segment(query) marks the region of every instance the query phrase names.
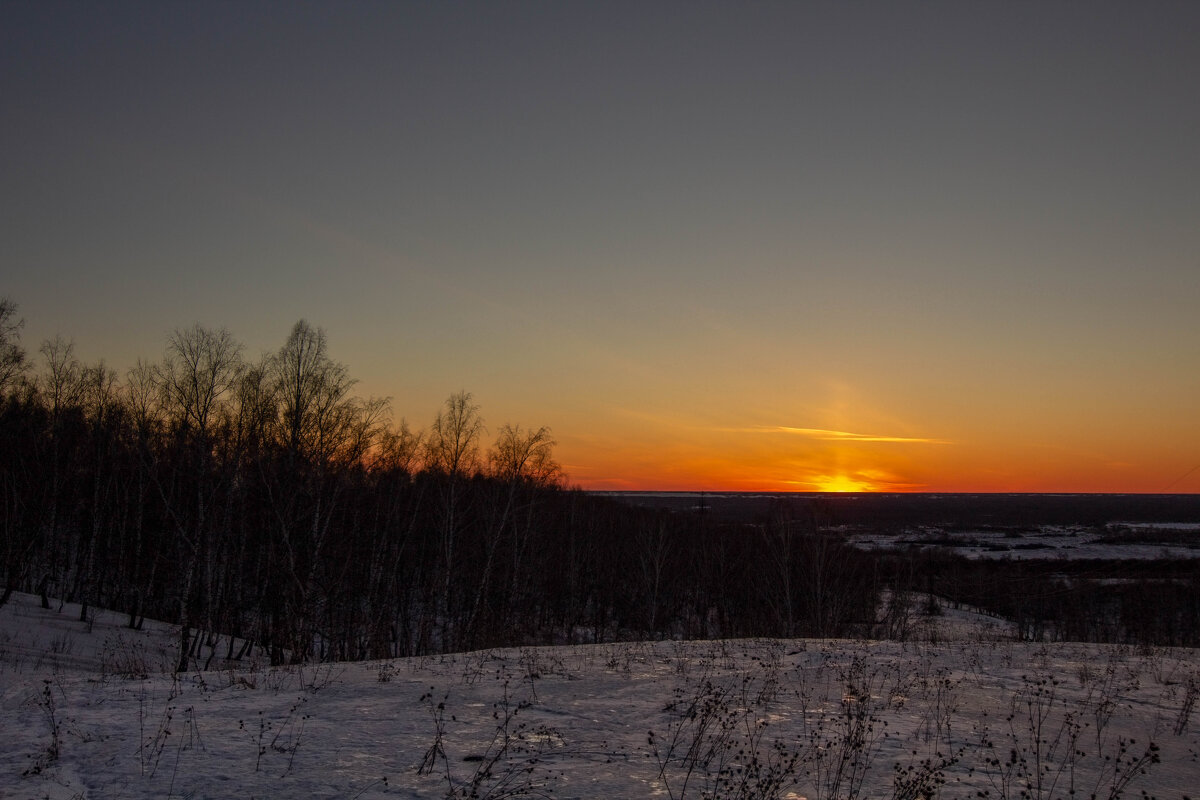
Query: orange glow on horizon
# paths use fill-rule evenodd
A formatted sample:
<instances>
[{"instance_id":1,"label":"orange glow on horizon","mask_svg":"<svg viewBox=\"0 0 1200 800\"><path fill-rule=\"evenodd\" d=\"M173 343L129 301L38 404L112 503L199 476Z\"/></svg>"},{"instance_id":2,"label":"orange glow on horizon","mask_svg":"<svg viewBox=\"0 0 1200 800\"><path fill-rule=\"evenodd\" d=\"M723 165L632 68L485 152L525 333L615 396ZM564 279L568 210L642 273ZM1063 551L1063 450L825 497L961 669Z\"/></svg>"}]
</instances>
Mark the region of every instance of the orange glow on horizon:
<instances>
[{"instance_id":1,"label":"orange glow on horizon","mask_svg":"<svg viewBox=\"0 0 1200 800\"><path fill-rule=\"evenodd\" d=\"M868 492L878 491L878 487L868 482L852 478L842 474L830 477L824 477L817 482L816 487L818 491L835 493Z\"/></svg>"},{"instance_id":2,"label":"orange glow on horizon","mask_svg":"<svg viewBox=\"0 0 1200 800\"><path fill-rule=\"evenodd\" d=\"M968 458L944 461L915 459L876 468L868 458L851 458L843 451L838 458L816 458L811 464L781 458L732 456L710 460L663 457L661 453L643 454L640 459L630 452L628 458L572 459L567 469L570 483L591 491L686 491L864 493L944 492L949 493L1194 493L1200 490L1200 467L1183 480L1177 478L1190 470L1181 469L1166 478L1137 476L1133 469L1087 465L1068 459L1052 462L1035 452L1013 460L1017 465L980 463Z\"/></svg>"},{"instance_id":3,"label":"orange glow on horizon","mask_svg":"<svg viewBox=\"0 0 1200 800\"><path fill-rule=\"evenodd\" d=\"M1091 440L1054 442L1043 430L999 430L973 435L961 428L942 429L880 423L795 427L771 425L722 426L655 421L626 428L611 438L562 436L565 468L571 484L597 491L665 491L859 493L1192 493L1200 491L1200 466L1189 452L1170 459L1145 446L1130 447L1119 441L1102 447Z\"/></svg>"},{"instance_id":4,"label":"orange glow on horizon","mask_svg":"<svg viewBox=\"0 0 1200 800\"><path fill-rule=\"evenodd\" d=\"M603 491L720 491L781 493L796 492L851 493L929 491L928 485L901 473L865 466L849 469L835 465L817 463L810 465L790 461L765 459L752 461L730 458L722 461L669 461L657 464L649 460L634 465L613 463L585 465L576 461L567 468L571 483L585 489Z\"/></svg>"},{"instance_id":5,"label":"orange glow on horizon","mask_svg":"<svg viewBox=\"0 0 1200 800\"><path fill-rule=\"evenodd\" d=\"M1195 487L1178 487L1166 492L1155 486L1136 486L1116 485L1097 479L1062 480L1053 482L1038 480L1038 476L992 480L975 476L952 482L873 484L841 476L835 476L824 481L779 480L754 476L718 477L698 476L693 480L680 476L667 480L651 475L623 477L584 479L571 475L567 484L589 491L679 492L683 491L788 493L1028 493L1101 494L1192 494L1200 493Z\"/></svg>"},{"instance_id":6,"label":"orange glow on horizon","mask_svg":"<svg viewBox=\"0 0 1200 800\"><path fill-rule=\"evenodd\" d=\"M787 479L749 472L730 474L674 472L668 477L648 471L633 474L609 473L615 477L603 476L592 470L580 470L570 474L569 483L586 490L607 491L685 491L789 493L793 492L838 493L980 493L1157 494L1166 493L1189 494L1200 492L1195 485L1175 485L1168 489L1153 482L1130 482L1108 479L1104 476L1084 474L1068 479L1033 468L1027 470L990 474L984 470L962 472L949 479L927 481L897 479L878 482L842 474L817 476L807 479ZM597 477L584 477L590 471Z\"/></svg>"}]
</instances>

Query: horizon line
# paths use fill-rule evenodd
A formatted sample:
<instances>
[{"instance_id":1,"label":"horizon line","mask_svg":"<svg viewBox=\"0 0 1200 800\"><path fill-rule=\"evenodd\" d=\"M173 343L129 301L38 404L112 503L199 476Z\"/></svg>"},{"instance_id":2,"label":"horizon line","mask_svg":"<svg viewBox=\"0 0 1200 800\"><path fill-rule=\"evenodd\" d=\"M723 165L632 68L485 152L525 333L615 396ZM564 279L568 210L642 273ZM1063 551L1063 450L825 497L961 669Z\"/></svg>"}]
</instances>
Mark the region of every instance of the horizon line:
<instances>
[{"instance_id":1,"label":"horizon line","mask_svg":"<svg viewBox=\"0 0 1200 800\"><path fill-rule=\"evenodd\" d=\"M747 489L612 489L573 487L588 493L609 494L753 494L847 496L871 495L997 495L1067 496L1200 496L1200 491L1076 491L1030 490L1011 491L999 490L943 490L896 491L880 490L850 491Z\"/></svg>"}]
</instances>

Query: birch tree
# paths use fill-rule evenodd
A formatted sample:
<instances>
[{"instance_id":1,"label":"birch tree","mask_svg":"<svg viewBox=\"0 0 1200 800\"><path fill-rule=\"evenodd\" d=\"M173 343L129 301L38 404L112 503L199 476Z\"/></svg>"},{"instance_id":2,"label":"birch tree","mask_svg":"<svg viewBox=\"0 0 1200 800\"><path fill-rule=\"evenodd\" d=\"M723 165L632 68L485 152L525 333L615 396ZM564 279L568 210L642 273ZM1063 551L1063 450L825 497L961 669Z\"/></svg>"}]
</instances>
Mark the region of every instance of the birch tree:
<instances>
[{"instance_id":1,"label":"birch tree","mask_svg":"<svg viewBox=\"0 0 1200 800\"><path fill-rule=\"evenodd\" d=\"M20 331L24 324L24 320L17 317L18 305L6 297L0 299L0 398L3 398L22 375L27 367L26 356L20 342Z\"/></svg>"},{"instance_id":2,"label":"birch tree","mask_svg":"<svg viewBox=\"0 0 1200 800\"><path fill-rule=\"evenodd\" d=\"M179 671L188 669L191 627L199 621L193 618L193 609L211 609L210 582L214 574L211 509L217 481L214 469L214 433L219 419L227 408L227 399L241 370L241 347L226 329L214 331L197 324L189 328L175 331L169 338L160 373L164 407L176 440L182 449L177 462L178 480L169 488L158 482L168 512L174 521L177 538L177 567L180 575L179 598L179 622L181 629ZM203 595L194 599L193 592Z\"/></svg>"},{"instance_id":3,"label":"birch tree","mask_svg":"<svg viewBox=\"0 0 1200 800\"><path fill-rule=\"evenodd\" d=\"M460 505L461 484L464 478L472 474L478 466L479 441L484 429L483 420L471 394L465 390L451 395L435 418L426 439L427 467L445 475L444 510L444 522L441 533L441 549L443 572L440 611L442 616L443 646L448 648L453 640L453 588L457 538L461 512Z\"/></svg>"}]
</instances>

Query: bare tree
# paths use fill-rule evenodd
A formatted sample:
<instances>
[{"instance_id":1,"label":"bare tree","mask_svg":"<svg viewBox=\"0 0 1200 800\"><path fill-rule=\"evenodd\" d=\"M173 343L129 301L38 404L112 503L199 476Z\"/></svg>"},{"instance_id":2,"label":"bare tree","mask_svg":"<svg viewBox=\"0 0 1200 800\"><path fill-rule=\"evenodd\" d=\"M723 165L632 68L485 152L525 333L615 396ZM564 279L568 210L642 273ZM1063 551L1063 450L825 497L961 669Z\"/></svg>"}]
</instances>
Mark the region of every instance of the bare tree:
<instances>
[{"instance_id":1,"label":"bare tree","mask_svg":"<svg viewBox=\"0 0 1200 800\"><path fill-rule=\"evenodd\" d=\"M452 478L459 478L471 474L478 465L479 440L484 430L483 420L479 415L479 406L473 402L472 393L461 391L452 395L446 400L443 410L438 413L430 429L426 442L427 464L430 468L444 472Z\"/></svg>"},{"instance_id":2,"label":"bare tree","mask_svg":"<svg viewBox=\"0 0 1200 800\"><path fill-rule=\"evenodd\" d=\"M17 469L22 453L14 445L13 437L5 435L3 451L0 455L0 549L0 565L5 566L5 584L0 590L0 607L7 601L16 587L18 577L27 567L29 553L35 549L36 536L17 534L23 526L16 524L23 498L17 488L24 480L28 480L28 470ZM20 343L20 331L25 321L17 317L18 305L7 297L0 298L0 409L4 409L4 401L9 391L18 385L27 367L26 354Z\"/></svg>"},{"instance_id":3,"label":"bare tree","mask_svg":"<svg viewBox=\"0 0 1200 800\"><path fill-rule=\"evenodd\" d=\"M275 390L281 406L282 443L291 458L321 459L331 457L354 414L348 394L355 384L345 365L334 361L328 356L326 335L322 329L313 327L301 319L294 326L285 344L276 355L273 362Z\"/></svg>"},{"instance_id":4,"label":"bare tree","mask_svg":"<svg viewBox=\"0 0 1200 800\"><path fill-rule=\"evenodd\" d=\"M92 481L92 496L89 505L91 519L90 532L81 527L76 533L77 551L73 593L80 604L80 621L86 621L90 602L98 601L100 591L99 582L108 577L107 571L95 568L98 550L106 555L108 550L104 543L109 525L104 511L111 506L110 499L115 490L117 437L115 424L120 401L117 385L117 374L101 361L95 365L82 368L80 379L81 403L90 427L93 460L90 466Z\"/></svg>"},{"instance_id":5,"label":"bare tree","mask_svg":"<svg viewBox=\"0 0 1200 800\"><path fill-rule=\"evenodd\" d=\"M644 613L642 623L648 636L656 638L665 617L670 618L663 610L673 605L674 599L671 585L676 576L672 574L671 566L675 560L676 538L668 528L665 520L661 517L636 530L638 563L640 568L640 599Z\"/></svg>"},{"instance_id":6,"label":"bare tree","mask_svg":"<svg viewBox=\"0 0 1200 800\"><path fill-rule=\"evenodd\" d=\"M442 617L443 647L450 647L452 642L453 586L456 542L460 511L460 483L463 478L472 474L478 465L479 440L484 430L483 421L470 393L461 391L450 396L436 417L426 440L426 461L429 468L444 473L447 479L444 497L444 523L442 527L441 546L443 576L440 606Z\"/></svg>"},{"instance_id":7,"label":"bare tree","mask_svg":"<svg viewBox=\"0 0 1200 800\"><path fill-rule=\"evenodd\" d=\"M468 628L473 635L480 619L483 602L496 562L497 553L508 549L508 584L501 596L511 623L511 611L531 596L528 561L535 528L535 505L542 489L558 486L562 479L562 469L553 458L554 441L548 426L524 432L519 425L506 424L502 427L488 458L491 477L498 481L487 517L485 554L482 575L477 583L475 600L470 614Z\"/></svg>"},{"instance_id":8,"label":"bare tree","mask_svg":"<svg viewBox=\"0 0 1200 800\"><path fill-rule=\"evenodd\" d=\"M198 620L194 619L192 594L198 588L204 596L195 602L196 609L211 609L209 584L214 573L210 514L216 477L213 473L213 434L218 420L227 409L226 397L234 386L242 368L241 347L226 329L213 331L197 324L188 329L175 331L170 337L161 370L164 407L184 450L182 483L191 487L192 498L166 491L160 480L159 489L170 516L174 521L179 543L178 555L181 578L179 601L179 623L181 627L181 648L178 670L188 669L191 628Z\"/></svg>"},{"instance_id":9,"label":"bare tree","mask_svg":"<svg viewBox=\"0 0 1200 800\"><path fill-rule=\"evenodd\" d=\"M523 432L519 425L506 424L502 427L493 449L488 454L492 477L499 480L495 497L487 504L483 565L479 579L475 583L475 593L464 631L467 646L474 646L485 599L488 593L501 544L506 542L511 552L512 571L508 593L509 603L518 593L521 577L521 564L528 536L521 536L520 522L516 518L518 511L518 496L523 490L552 483L560 470L552 458L553 440L547 427L531 432ZM532 491L524 504L527 515L532 516Z\"/></svg>"},{"instance_id":10,"label":"bare tree","mask_svg":"<svg viewBox=\"0 0 1200 800\"><path fill-rule=\"evenodd\" d=\"M52 421L56 421L65 409L79 404L83 391L83 367L75 356L73 341L66 340L60 335L45 341L40 350L46 362L46 371L39 382L39 388L49 407Z\"/></svg>"},{"instance_id":11,"label":"bare tree","mask_svg":"<svg viewBox=\"0 0 1200 800\"><path fill-rule=\"evenodd\" d=\"M389 410L386 400L362 401L349 395L356 382L349 377L348 367L329 358L325 332L300 319L269 364L271 394L278 404L278 443L284 456L268 486L280 558L287 584L270 584L271 603L276 619L272 626L276 631L287 631L293 658L303 657L314 640L317 610L320 603L318 572L323 568L330 527L339 506L345 471L338 468L360 464L373 446Z\"/></svg>"},{"instance_id":12,"label":"bare tree","mask_svg":"<svg viewBox=\"0 0 1200 800\"><path fill-rule=\"evenodd\" d=\"M775 634L789 639L797 634L798 603L794 575L796 569L798 532L785 508L776 508L769 523L762 526L764 552L765 556L761 565L764 574L757 584L768 606L772 610L776 623Z\"/></svg>"},{"instance_id":13,"label":"bare tree","mask_svg":"<svg viewBox=\"0 0 1200 800\"><path fill-rule=\"evenodd\" d=\"M557 483L561 476L561 467L552 459L552 450L556 443L552 437L550 429L543 426L534 431L522 431L520 425L505 424L501 429L489 458L493 475L505 481L518 482L528 480L539 485Z\"/></svg>"},{"instance_id":14,"label":"bare tree","mask_svg":"<svg viewBox=\"0 0 1200 800\"><path fill-rule=\"evenodd\" d=\"M122 389L132 431L133 480L129 487L131 524L129 551L128 610L129 616L128 627L139 630L144 620L144 597L149 595L159 566L159 559L147 557L146 518L149 492L151 488L154 464L154 445L160 437L164 425L162 375L158 366L139 358L134 366L127 371L124 385Z\"/></svg>"},{"instance_id":15,"label":"bare tree","mask_svg":"<svg viewBox=\"0 0 1200 800\"><path fill-rule=\"evenodd\" d=\"M234 423L233 432L241 451L252 451L263 447L271 438L278 424L279 410L277 387L272 378L272 358L265 355L258 363L245 365L233 390L234 413L233 418Z\"/></svg>"},{"instance_id":16,"label":"bare tree","mask_svg":"<svg viewBox=\"0 0 1200 800\"><path fill-rule=\"evenodd\" d=\"M196 324L185 330L177 330L169 337L166 355L161 369L162 387L165 394L165 406L176 425L202 447L208 444L215 415L220 409L226 395L232 388L241 368L241 347L226 329L213 331Z\"/></svg>"},{"instance_id":17,"label":"bare tree","mask_svg":"<svg viewBox=\"0 0 1200 800\"><path fill-rule=\"evenodd\" d=\"M335 417L336 425L328 450L330 460L344 466L361 465L365 466L388 434L388 423L391 413L390 400L386 398L371 398L365 400L354 398L347 402Z\"/></svg>"},{"instance_id":18,"label":"bare tree","mask_svg":"<svg viewBox=\"0 0 1200 800\"><path fill-rule=\"evenodd\" d=\"M372 467L378 471L397 471L411 476L416 470L419 460L424 438L422 432L412 433L406 420L401 419L398 428L384 427L377 438Z\"/></svg>"},{"instance_id":19,"label":"bare tree","mask_svg":"<svg viewBox=\"0 0 1200 800\"><path fill-rule=\"evenodd\" d=\"M67 410L79 407L83 389L82 366L74 354L74 343L57 336L44 342L40 350L46 362L45 371L36 381L36 386L47 408L49 420L49 474L48 503L42 534L46 544L43 554L44 561L39 589L43 608L49 608L48 592L51 586L61 586L68 571L70 547L66 539L69 535L63 517L67 515L67 500L71 494L69 483L73 471L69 456L70 448L67 420Z\"/></svg>"},{"instance_id":20,"label":"bare tree","mask_svg":"<svg viewBox=\"0 0 1200 800\"><path fill-rule=\"evenodd\" d=\"M150 364L139 358L134 366L127 371L124 390L134 429L140 439L147 439L158 431L162 422L162 402L163 397L161 372L156 365Z\"/></svg>"},{"instance_id":21,"label":"bare tree","mask_svg":"<svg viewBox=\"0 0 1200 800\"><path fill-rule=\"evenodd\" d=\"M0 397L7 393L11 385L16 383L27 367L26 356L20 342L20 331L24 324L24 320L17 317L18 305L8 298L0 298Z\"/></svg>"}]
</instances>

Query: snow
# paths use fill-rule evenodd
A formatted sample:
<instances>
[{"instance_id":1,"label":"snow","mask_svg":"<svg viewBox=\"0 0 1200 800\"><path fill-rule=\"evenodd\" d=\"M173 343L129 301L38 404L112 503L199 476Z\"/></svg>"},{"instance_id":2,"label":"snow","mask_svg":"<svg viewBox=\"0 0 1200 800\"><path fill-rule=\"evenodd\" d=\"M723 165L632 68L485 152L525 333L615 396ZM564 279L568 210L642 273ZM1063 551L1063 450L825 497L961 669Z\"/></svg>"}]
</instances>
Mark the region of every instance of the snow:
<instances>
[{"instance_id":1,"label":"snow","mask_svg":"<svg viewBox=\"0 0 1200 800\"><path fill-rule=\"evenodd\" d=\"M1110 523L1108 527L1117 528L1122 527L1126 528L1144 530L1157 530L1180 531L1200 532L1200 522L1119 522Z\"/></svg>"},{"instance_id":2,"label":"snow","mask_svg":"<svg viewBox=\"0 0 1200 800\"><path fill-rule=\"evenodd\" d=\"M1191 712L1200 688L1196 651L1015 642L1002 622L969 612L947 610L907 642L787 640L625 643L547 648L519 648L375 662L270 668L250 660L236 667L177 675L164 671L173 661L174 631L166 625L148 623L142 632L122 628L123 617L102 612L81 623L74 605L41 609L37 597L16 594L0 611L0 798L284 797L370 798L467 796L630 797L890 797L943 779L939 797L1016 797L1028 786L1032 796L1107 795L1126 776L1125 796L1181 797L1200 788L1200 723ZM1140 774L1133 764L1153 740L1161 761Z\"/></svg>"},{"instance_id":3,"label":"snow","mask_svg":"<svg viewBox=\"0 0 1200 800\"><path fill-rule=\"evenodd\" d=\"M1111 535L1120 528L1159 533L1192 533L1200 529L1188 523L1114 523L1102 529L1078 526L1044 525L1032 530L994 529L953 529L934 526L922 526L899 533L846 531L847 542L864 549L936 548L974 559L992 559L1001 558L1017 560L1064 559L1140 560L1200 558L1200 539L1183 543L1167 542L1136 543L1114 540Z\"/></svg>"}]
</instances>

